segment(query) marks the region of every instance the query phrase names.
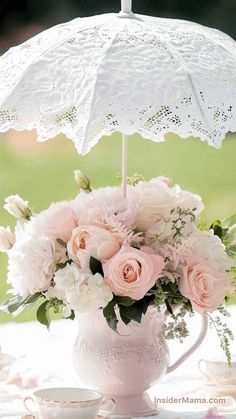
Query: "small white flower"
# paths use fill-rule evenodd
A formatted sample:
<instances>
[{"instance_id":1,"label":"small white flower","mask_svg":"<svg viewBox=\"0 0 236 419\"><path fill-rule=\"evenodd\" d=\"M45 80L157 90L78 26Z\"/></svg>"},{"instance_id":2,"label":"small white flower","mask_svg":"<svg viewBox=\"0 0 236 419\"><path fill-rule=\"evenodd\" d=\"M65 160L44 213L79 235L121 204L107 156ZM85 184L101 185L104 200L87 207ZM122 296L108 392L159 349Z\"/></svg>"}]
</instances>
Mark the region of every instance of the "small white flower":
<instances>
[{"instance_id":1,"label":"small white flower","mask_svg":"<svg viewBox=\"0 0 236 419\"><path fill-rule=\"evenodd\" d=\"M84 275L77 266L76 264L72 263L71 264L67 264L64 268L59 270L55 273L54 280L56 284L56 287L66 291L73 290L74 290L76 286L80 285L83 281L85 277Z\"/></svg>"},{"instance_id":2,"label":"small white flower","mask_svg":"<svg viewBox=\"0 0 236 419\"><path fill-rule=\"evenodd\" d=\"M112 300L113 296L112 292L109 285L105 283L103 277L98 273L94 275L87 275L85 281L80 285L76 287L76 290L68 292L66 298L67 302L72 310L80 312L85 312L94 311L104 307Z\"/></svg>"},{"instance_id":3,"label":"small white flower","mask_svg":"<svg viewBox=\"0 0 236 419\"><path fill-rule=\"evenodd\" d=\"M25 218L29 218L31 215L31 211L28 205L28 201L24 201L19 195L13 195L6 198L5 201L4 209L16 218L19 219Z\"/></svg>"},{"instance_id":4,"label":"small white flower","mask_svg":"<svg viewBox=\"0 0 236 419\"><path fill-rule=\"evenodd\" d=\"M15 241L15 238L12 232L11 231L10 227L4 227L0 226L0 252L6 253L13 245Z\"/></svg>"},{"instance_id":5,"label":"small white flower","mask_svg":"<svg viewBox=\"0 0 236 419\"><path fill-rule=\"evenodd\" d=\"M54 286L49 288L48 292L45 294L48 299L57 298L63 301L67 308L65 313L69 314L68 307L72 310L82 312L93 311L105 307L113 297L113 295L109 285L105 283L103 277L98 273L94 275L90 274L85 274L80 270L76 264L72 263L66 265L66 267L56 272L54 278Z\"/></svg>"},{"instance_id":6,"label":"small white flower","mask_svg":"<svg viewBox=\"0 0 236 419\"><path fill-rule=\"evenodd\" d=\"M71 292L75 292L77 286L79 286L83 281L85 277L84 275L74 263L66 265L63 269L59 269L55 274L53 279L54 283L54 286L51 286L45 294L48 299L57 298L62 301L66 301L66 295Z\"/></svg>"}]
</instances>

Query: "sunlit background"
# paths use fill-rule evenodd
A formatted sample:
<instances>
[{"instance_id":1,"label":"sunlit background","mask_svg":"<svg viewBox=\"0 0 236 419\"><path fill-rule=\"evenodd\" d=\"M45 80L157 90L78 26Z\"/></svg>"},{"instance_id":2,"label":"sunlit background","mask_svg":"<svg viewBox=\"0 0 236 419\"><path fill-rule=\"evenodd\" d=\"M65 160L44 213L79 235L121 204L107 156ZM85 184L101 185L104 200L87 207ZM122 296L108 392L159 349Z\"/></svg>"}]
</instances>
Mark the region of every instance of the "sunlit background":
<instances>
[{"instance_id":1,"label":"sunlit background","mask_svg":"<svg viewBox=\"0 0 236 419\"><path fill-rule=\"evenodd\" d=\"M73 170L80 168L89 176L93 187L118 184L117 173L121 171L121 141L119 133L104 139L86 157L80 157L75 150L73 144L62 136L44 143L37 143L35 132L18 132L10 131L5 134L0 134L0 225L14 225L14 220L2 209L4 197L17 193L30 202L32 209L37 212L45 208L53 201L73 198L79 190L73 179ZM183 187L201 195L206 206L204 217L208 222L216 218L227 217L236 212L236 134L228 134L221 150L216 150L195 139L182 140L170 133L166 138L166 142L157 144L143 139L136 135L129 139L129 174L140 173L148 179L160 175L167 175ZM16 6L11 5L11 1L1 0L0 11L0 50L2 54L10 47L20 43L49 26L77 17L119 10L119 1L41 0L18 1ZM157 0L133 0L133 10L139 13L193 20L206 25L213 26L226 32L236 39L236 4L235 0ZM0 300L5 299L8 287L6 281L6 257L0 254ZM18 321L32 320L34 314L29 312L20 316ZM10 321L12 317L0 313L0 322Z\"/></svg>"}]
</instances>

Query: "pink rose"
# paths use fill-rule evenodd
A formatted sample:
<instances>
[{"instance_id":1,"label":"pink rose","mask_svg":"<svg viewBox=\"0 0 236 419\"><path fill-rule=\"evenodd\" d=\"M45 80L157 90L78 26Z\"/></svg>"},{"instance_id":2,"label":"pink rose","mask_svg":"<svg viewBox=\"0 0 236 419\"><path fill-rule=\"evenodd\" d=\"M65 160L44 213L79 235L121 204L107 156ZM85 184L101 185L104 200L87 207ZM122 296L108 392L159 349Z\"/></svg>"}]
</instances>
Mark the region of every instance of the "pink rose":
<instances>
[{"instance_id":1,"label":"pink rose","mask_svg":"<svg viewBox=\"0 0 236 419\"><path fill-rule=\"evenodd\" d=\"M120 243L117 237L107 229L105 227L96 225L82 225L73 230L72 236L69 242L67 248L70 256L74 261L79 260L79 255L81 251L86 250L89 255L99 260L103 260L110 259L116 253L120 250Z\"/></svg>"},{"instance_id":2,"label":"pink rose","mask_svg":"<svg viewBox=\"0 0 236 419\"><path fill-rule=\"evenodd\" d=\"M129 246L123 246L119 252L114 257L103 264L105 280L110 286L115 295L122 296L128 296L136 300L142 299L145 296L146 292L152 288L159 277L165 265L163 257L153 254L144 252Z\"/></svg>"},{"instance_id":3,"label":"pink rose","mask_svg":"<svg viewBox=\"0 0 236 419\"><path fill-rule=\"evenodd\" d=\"M73 230L77 225L75 221L73 210L71 204L67 202L58 202L60 203L53 204L46 210L35 216L33 220L33 225L37 231L41 232L40 233L53 238L59 238L67 242L70 238Z\"/></svg>"},{"instance_id":4,"label":"pink rose","mask_svg":"<svg viewBox=\"0 0 236 419\"><path fill-rule=\"evenodd\" d=\"M218 272L213 269L206 260L198 257L188 257L186 260L187 264L183 270L183 275L179 282L179 289L182 295L190 300L193 308L195 311L201 313L205 311L212 312L218 308L222 303L229 288L229 283L227 274Z\"/></svg>"}]
</instances>

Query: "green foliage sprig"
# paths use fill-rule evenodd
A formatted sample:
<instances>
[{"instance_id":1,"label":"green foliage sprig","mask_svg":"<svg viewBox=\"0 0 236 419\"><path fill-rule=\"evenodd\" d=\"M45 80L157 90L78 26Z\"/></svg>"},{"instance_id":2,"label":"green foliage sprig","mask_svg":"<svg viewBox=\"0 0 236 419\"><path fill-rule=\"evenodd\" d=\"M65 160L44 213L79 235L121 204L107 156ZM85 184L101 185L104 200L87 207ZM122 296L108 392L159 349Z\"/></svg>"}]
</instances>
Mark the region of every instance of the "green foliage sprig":
<instances>
[{"instance_id":1,"label":"green foliage sprig","mask_svg":"<svg viewBox=\"0 0 236 419\"><path fill-rule=\"evenodd\" d=\"M218 315L214 317L208 313L208 316L210 320L210 326L215 328L215 329L220 341L220 345L226 356L227 360L229 366L231 366L232 359L230 349L230 344L234 339L233 333L232 332L229 328L227 324ZM229 317L230 315L227 310L224 306L220 306L218 310L223 317Z\"/></svg>"}]
</instances>

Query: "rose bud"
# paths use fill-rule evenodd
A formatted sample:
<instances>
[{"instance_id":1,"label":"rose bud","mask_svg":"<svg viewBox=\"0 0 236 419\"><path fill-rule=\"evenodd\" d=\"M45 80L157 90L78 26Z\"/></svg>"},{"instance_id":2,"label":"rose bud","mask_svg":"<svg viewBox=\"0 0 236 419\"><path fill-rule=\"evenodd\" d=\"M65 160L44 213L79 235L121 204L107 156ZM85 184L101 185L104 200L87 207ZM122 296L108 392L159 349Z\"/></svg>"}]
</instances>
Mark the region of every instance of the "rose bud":
<instances>
[{"instance_id":1,"label":"rose bud","mask_svg":"<svg viewBox=\"0 0 236 419\"><path fill-rule=\"evenodd\" d=\"M74 178L76 182L79 186L82 189L87 192L91 192L90 181L86 175L83 172L79 170L75 170L74 173Z\"/></svg>"},{"instance_id":2,"label":"rose bud","mask_svg":"<svg viewBox=\"0 0 236 419\"><path fill-rule=\"evenodd\" d=\"M4 209L16 218L19 219L24 219L24 218L28 219L30 218L32 214L30 209L28 205L28 201L24 201L19 195L13 195L6 198L5 201Z\"/></svg>"}]
</instances>

